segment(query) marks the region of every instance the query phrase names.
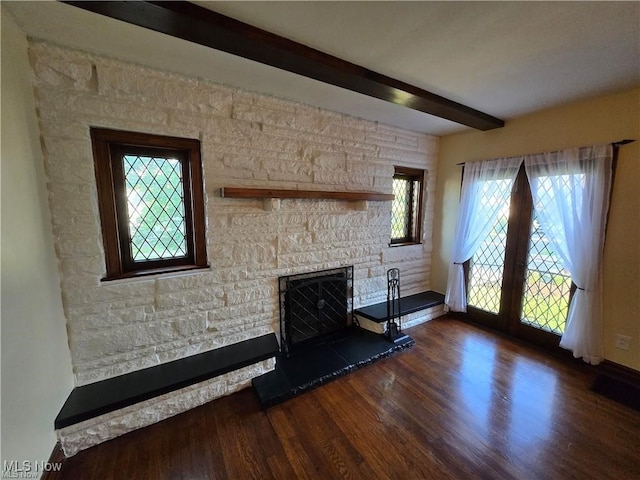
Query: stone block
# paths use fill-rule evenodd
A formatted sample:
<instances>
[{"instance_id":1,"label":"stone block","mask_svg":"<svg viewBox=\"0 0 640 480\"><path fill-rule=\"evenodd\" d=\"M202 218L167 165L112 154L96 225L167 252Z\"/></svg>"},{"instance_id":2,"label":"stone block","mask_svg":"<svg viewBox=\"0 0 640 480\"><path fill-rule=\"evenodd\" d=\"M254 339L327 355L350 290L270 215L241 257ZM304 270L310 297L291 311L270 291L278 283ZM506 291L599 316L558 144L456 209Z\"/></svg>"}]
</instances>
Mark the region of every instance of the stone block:
<instances>
[{"instance_id":1,"label":"stone block","mask_svg":"<svg viewBox=\"0 0 640 480\"><path fill-rule=\"evenodd\" d=\"M40 123L40 133L43 138L51 138L79 140L89 141L89 127L82 122L74 119L69 119L65 122L53 122L42 119Z\"/></svg>"},{"instance_id":2,"label":"stone block","mask_svg":"<svg viewBox=\"0 0 640 480\"><path fill-rule=\"evenodd\" d=\"M315 170L345 171L346 165L346 154L343 152L336 152L314 151L311 156Z\"/></svg>"},{"instance_id":3,"label":"stone block","mask_svg":"<svg viewBox=\"0 0 640 480\"><path fill-rule=\"evenodd\" d=\"M208 312L207 329L218 328L219 323L235 319L242 319L257 314L262 313L265 309L265 302L253 302L249 303L246 303L223 307ZM275 298L271 301L275 302Z\"/></svg>"},{"instance_id":4,"label":"stone block","mask_svg":"<svg viewBox=\"0 0 640 480\"><path fill-rule=\"evenodd\" d=\"M29 50L29 54L36 82L42 84L53 87L81 91L88 91L93 90L94 82L94 66L89 58L77 57L66 50L60 49L53 49L45 47L44 44L32 44Z\"/></svg>"},{"instance_id":5,"label":"stone block","mask_svg":"<svg viewBox=\"0 0 640 480\"><path fill-rule=\"evenodd\" d=\"M299 233L286 233L278 237L278 254L298 252L306 250L314 243L314 238L310 232L301 232Z\"/></svg>"},{"instance_id":6,"label":"stone block","mask_svg":"<svg viewBox=\"0 0 640 480\"><path fill-rule=\"evenodd\" d=\"M386 264L392 264L403 261L406 261L410 259L418 259L423 257L422 245L409 245L397 247L389 247L383 251L383 262Z\"/></svg>"},{"instance_id":7,"label":"stone block","mask_svg":"<svg viewBox=\"0 0 640 480\"><path fill-rule=\"evenodd\" d=\"M274 262L276 258L276 247L274 243L240 243L233 246L232 258L235 263L245 265L270 263Z\"/></svg>"},{"instance_id":8,"label":"stone block","mask_svg":"<svg viewBox=\"0 0 640 480\"><path fill-rule=\"evenodd\" d=\"M79 277L83 282L75 286L82 286L91 281L98 281L106 272L103 255L95 255L93 256L77 256L59 259L59 269L61 277L64 281L72 281L74 277Z\"/></svg>"},{"instance_id":9,"label":"stone block","mask_svg":"<svg viewBox=\"0 0 640 480\"><path fill-rule=\"evenodd\" d=\"M55 249L58 256L61 259L70 257L85 256L96 256L102 254L102 245L100 239L96 237L81 238L73 237L71 238L67 235L58 235L56 241Z\"/></svg>"},{"instance_id":10,"label":"stone block","mask_svg":"<svg viewBox=\"0 0 640 480\"><path fill-rule=\"evenodd\" d=\"M369 190L373 185L373 179L370 175L358 173L353 173L330 171L315 171L313 175L314 182L320 184L342 186L347 185L349 190Z\"/></svg>"},{"instance_id":11,"label":"stone block","mask_svg":"<svg viewBox=\"0 0 640 480\"><path fill-rule=\"evenodd\" d=\"M394 148L386 147L380 147L379 152L379 157L391 160L396 164L406 166L414 166L418 168L425 168L428 162L426 154Z\"/></svg>"},{"instance_id":12,"label":"stone block","mask_svg":"<svg viewBox=\"0 0 640 480\"><path fill-rule=\"evenodd\" d=\"M278 255L278 268L290 268L295 267L298 269L324 269L320 266L328 261L327 254L326 252L313 251L315 252L308 252Z\"/></svg>"},{"instance_id":13,"label":"stone block","mask_svg":"<svg viewBox=\"0 0 640 480\"><path fill-rule=\"evenodd\" d=\"M222 287L217 290L210 287L220 283L217 275L210 271L204 271L196 273L185 273L167 277L163 277L156 279L155 287L157 293L173 292L181 290L190 290L202 288L208 288L208 292L215 295L219 299L223 293Z\"/></svg>"},{"instance_id":14,"label":"stone block","mask_svg":"<svg viewBox=\"0 0 640 480\"><path fill-rule=\"evenodd\" d=\"M339 214L324 214L310 215L309 222L309 230L313 232L324 230L344 229L356 227L363 227L367 225L368 215L367 217L367 212L353 212Z\"/></svg>"},{"instance_id":15,"label":"stone block","mask_svg":"<svg viewBox=\"0 0 640 480\"><path fill-rule=\"evenodd\" d=\"M154 298L154 281L137 281L139 282L124 284L123 283L117 284L102 284L98 287L75 288L63 293L63 299L66 305L70 307L78 306L102 304L120 301L127 301L133 298Z\"/></svg>"},{"instance_id":16,"label":"stone block","mask_svg":"<svg viewBox=\"0 0 640 480\"><path fill-rule=\"evenodd\" d=\"M232 90L211 84L165 72L160 72L142 67L123 66L114 62L97 62L98 90L101 96L123 99L144 104L164 105L169 108L201 114L215 115L230 118L232 106Z\"/></svg>"},{"instance_id":17,"label":"stone block","mask_svg":"<svg viewBox=\"0 0 640 480\"><path fill-rule=\"evenodd\" d=\"M272 298L274 294L274 288L271 286L263 286L259 287L239 290L227 293L227 305L231 306L234 305L243 304L251 302L261 301Z\"/></svg>"},{"instance_id":18,"label":"stone block","mask_svg":"<svg viewBox=\"0 0 640 480\"><path fill-rule=\"evenodd\" d=\"M146 319L145 307L140 306L126 309L118 309L106 310L99 314L85 315L69 314L68 319L70 331L75 337L84 333L128 325L133 323L144 322Z\"/></svg>"},{"instance_id":19,"label":"stone block","mask_svg":"<svg viewBox=\"0 0 640 480\"><path fill-rule=\"evenodd\" d=\"M158 310L169 309L174 309L177 307L183 307L188 308L198 304L216 305L220 306L224 305L223 296L222 291L220 287L207 287L198 289L173 292L159 292L155 297L155 306Z\"/></svg>"},{"instance_id":20,"label":"stone block","mask_svg":"<svg viewBox=\"0 0 640 480\"><path fill-rule=\"evenodd\" d=\"M375 131L367 132L364 138L370 143L378 145L384 144L385 145L393 145L395 141L396 137L394 134L387 133L380 131L377 128Z\"/></svg>"},{"instance_id":21,"label":"stone block","mask_svg":"<svg viewBox=\"0 0 640 480\"><path fill-rule=\"evenodd\" d=\"M292 128L295 126L295 109L291 111L269 108L266 107L273 107L275 105L263 102L262 108L258 108L250 102L246 102L239 100L235 100L233 104L232 118L245 121L254 122L281 127Z\"/></svg>"},{"instance_id":22,"label":"stone block","mask_svg":"<svg viewBox=\"0 0 640 480\"><path fill-rule=\"evenodd\" d=\"M364 159L354 160L349 160L346 165L347 172L352 172L360 174L366 174L371 176L386 177L392 178L394 174L394 166L387 162L374 161L368 157Z\"/></svg>"},{"instance_id":23,"label":"stone block","mask_svg":"<svg viewBox=\"0 0 640 480\"><path fill-rule=\"evenodd\" d=\"M47 164L51 167L57 166L65 168L72 167L79 163L87 163L93 166L93 155L89 138L78 139L54 137L43 137L42 140L43 153Z\"/></svg>"},{"instance_id":24,"label":"stone block","mask_svg":"<svg viewBox=\"0 0 640 480\"><path fill-rule=\"evenodd\" d=\"M137 359L121 361L119 356L108 358L113 362L96 369L84 368L83 365L75 368L74 371L75 382L76 386L81 386L132 372L138 370L155 366L160 363L158 358L155 354L148 356L142 355Z\"/></svg>"}]
</instances>

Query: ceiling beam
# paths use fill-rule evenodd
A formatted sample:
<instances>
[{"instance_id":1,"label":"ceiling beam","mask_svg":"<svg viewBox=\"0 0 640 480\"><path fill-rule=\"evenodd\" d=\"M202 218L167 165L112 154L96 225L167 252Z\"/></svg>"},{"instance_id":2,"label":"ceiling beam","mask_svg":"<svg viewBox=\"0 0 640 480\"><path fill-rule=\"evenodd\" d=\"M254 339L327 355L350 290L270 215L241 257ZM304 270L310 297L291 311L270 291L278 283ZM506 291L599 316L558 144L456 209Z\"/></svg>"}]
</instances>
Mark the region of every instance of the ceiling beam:
<instances>
[{"instance_id":1,"label":"ceiling beam","mask_svg":"<svg viewBox=\"0 0 640 480\"><path fill-rule=\"evenodd\" d=\"M228 17L188 2L172 1L155 2L137 1L62 1L67 4L215 49L308 77L313 79L396 104L481 130L488 130L504 127L504 121L487 114L393 78L378 73L304 45Z\"/></svg>"}]
</instances>

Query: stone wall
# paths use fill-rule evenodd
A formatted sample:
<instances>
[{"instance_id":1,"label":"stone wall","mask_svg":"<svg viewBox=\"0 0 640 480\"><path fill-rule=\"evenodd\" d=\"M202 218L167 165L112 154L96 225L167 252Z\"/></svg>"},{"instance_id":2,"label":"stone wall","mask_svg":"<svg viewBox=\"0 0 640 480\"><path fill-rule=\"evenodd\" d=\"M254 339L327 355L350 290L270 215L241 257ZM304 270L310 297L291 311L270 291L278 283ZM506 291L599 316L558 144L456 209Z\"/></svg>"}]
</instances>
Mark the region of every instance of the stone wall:
<instances>
[{"instance_id":1,"label":"stone wall","mask_svg":"<svg viewBox=\"0 0 640 480\"><path fill-rule=\"evenodd\" d=\"M402 273L404 295L429 288L437 138L278 99L34 41L30 47L54 235L73 367L78 386L258 336L278 329L277 276L354 264L355 307L383 300L386 293L385 275L387 268L398 267ZM101 283L105 269L89 130L91 126L194 138L201 140L207 211L207 246L210 269L203 272ZM286 200L270 202L220 198L220 186L390 192L394 164L426 169L423 245L389 248L390 203L319 200Z\"/></svg>"}]
</instances>

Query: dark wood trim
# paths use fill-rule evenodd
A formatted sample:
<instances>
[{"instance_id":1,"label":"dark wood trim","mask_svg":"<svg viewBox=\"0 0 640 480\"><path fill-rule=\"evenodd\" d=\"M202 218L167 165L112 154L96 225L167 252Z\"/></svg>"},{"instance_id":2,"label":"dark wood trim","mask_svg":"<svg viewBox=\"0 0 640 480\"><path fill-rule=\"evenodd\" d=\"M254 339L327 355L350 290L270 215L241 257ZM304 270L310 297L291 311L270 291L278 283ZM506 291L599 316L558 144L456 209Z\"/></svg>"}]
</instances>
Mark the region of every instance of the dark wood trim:
<instances>
[{"instance_id":1,"label":"dark wood trim","mask_svg":"<svg viewBox=\"0 0 640 480\"><path fill-rule=\"evenodd\" d=\"M605 227L605 243L606 241L606 233L608 229L611 207L613 200L614 184L617 172L620 149L620 147L632 142L635 140L623 140L621 141L612 143L612 159L611 166L610 189L608 199L608 206L606 214Z\"/></svg>"},{"instance_id":2,"label":"dark wood trim","mask_svg":"<svg viewBox=\"0 0 640 480\"><path fill-rule=\"evenodd\" d=\"M63 464L66 459L65 455L60 442L57 442L53 449L48 461L48 465L59 464ZM41 477L41 480L56 480L62 478L61 467L59 470L54 468L44 471Z\"/></svg>"},{"instance_id":3,"label":"dark wood trim","mask_svg":"<svg viewBox=\"0 0 640 480\"><path fill-rule=\"evenodd\" d=\"M389 243L388 247L393 248L407 246L417 245L421 245L424 243L420 241L408 241L406 242L397 242Z\"/></svg>"},{"instance_id":4,"label":"dark wood trim","mask_svg":"<svg viewBox=\"0 0 640 480\"><path fill-rule=\"evenodd\" d=\"M107 273L103 280L111 280L207 267L204 195L201 170L200 145L199 140L91 127L91 132L98 199ZM130 238L127 214L127 200L125 194L124 175L120 161L124 153L133 151L140 155L148 152L154 155L175 155L181 162L182 168L186 231L187 253L186 257L142 262L132 262L129 244Z\"/></svg>"},{"instance_id":5,"label":"dark wood trim","mask_svg":"<svg viewBox=\"0 0 640 480\"><path fill-rule=\"evenodd\" d=\"M395 198L393 194L387 194L372 192L329 191L311 190L275 189L268 189L241 187L223 187L219 190L222 198L264 198L299 199L326 199L352 201L361 201L365 200L374 201L391 201Z\"/></svg>"},{"instance_id":6,"label":"dark wood trim","mask_svg":"<svg viewBox=\"0 0 640 480\"><path fill-rule=\"evenodd\" d=\"M206 213L204 185L204 180L202 170L202 164L200 148L189 150L189 160L188 164L190 179L190 209L192 230L193 248L195 263L198 267L204 267L208 266L206 244Z\"/></svg>"},{"instance_id":7,"label":"dark wood trim","mask_svg":"<svg viewBox=\"0 0 640 480\"><path fill-rule=\"evenodd\" d=\"M490 115L401 81L381 74L293 41L188 2L168 1L164 2L80 1L62 1L70 5L218 50L222 51L353 91L481 130L488 130L504 127L504 121Z\"/></svg>"},{"instance_id":8,"label":"dark wood trim","mask_svg":"<svg viewBox=\"0 0 640 480\"><path fill-rule=\"evenodd\" d=\"M103 278L102 281L120 280L138 278L155 275L168 274L172 274L184 272L196 271L200 270L204 271L209 269L208 265L204 266L192 265L180 265L178 266L168 266L155 268L151 268L144 270L128 272L124 272L116 276Z\"/></svg>"},{"instance_id":9,"label":"dark wood trim","mask_svg":"<svg viewBox=\"0 0 640 480\"><path fill-rule=\"evenodd\" d=\"M394 166L394 173L400 175L412 176L416 176L423 177L425 172L425 170L421 169L402 166Z\"/></svg>"},{"instance_id":10,"label":"dark wood trim","mask_svg":"<svg viewBox=\"0 0 640 480\"><path fill-rule=\"evenodd\" d=\"M128 201L126 193L125 176L123 169L123 157L130 154L163 158L168 155L168 148L142 147L118 144L111 144L110 148L113 177L113 185L117 207L116 212L122 265L123 269L122 273L139 272L143 266L145 271L153 265L153 269L169 268L187 265L197 265L194 254L193 227L194 217L192 213L193 199L191 193L191 169L189 164L191 149L199 150L199 146L193 146L188 150L177 150L171 149L171 156L180 162L182 181L181 189L184 206L186 254L182 257L160 260L152 260L144 262L137 262L132 258L131 245L131 235L128 212Z\"/></svg>"},{"instance_id":11,"label":"dark wood trim","mask_svg":"<svg viewBox=\"0 0 640 480\"><path fill-rule=\"evenodd\" d=\"M508 288L503 292L502 305L504 319L508 333L514 336L523 337L531 336L533 341L545 339L548 334L537 335L536 329L528 327L520 321L520 317L523 300L523 285L525 285L527 269L527 262L533 213L533 202L523 161L514 183L511 201L505 256L505 267L503 283Z\"/></svg>"},{"instance_id":12,"label":"dark wood trim","mask_svg":"<svg viewBox=\"0 0 640 480\"><path fill-rule=\"evenodd\" d=\"M120 258L120 243L118 234L115 193L113 187L113 173L111 167L111 162L98 162L97 159L109 159L109 147L107 141L103 137L103 133L98 129L91 129L91 133L95 175L98 195L98 207L100 218L107 274L114 275L118 273L122 273Z\"/></svg>"},{"instance_id":13,"label":"dark wood trim","mask_svg":"<svg viewBox=\"0 0 640 480\"><path fill-rule=\"evenodd\" d=\"M639 388L640 388L640 371L630 368L608 360L605 360L595 367L599 373L606 374L612 377L623 380Z\"/></svg>"},{"instance_id":14,"label":"dark wood trim","mask_svg":"<svg viewBox=\"0 0 640 480\"><path fill-rule=\"evenodd\" d=\"M425 183L425 170L401 166L395 166L394 178L404 179L411 182L410 188L411 188L409 203L408 236L404 238L391 239L390 246L410 245L421 244L423 224L423 203ZM414 187L413 182L418 182L419 185L417 191ZM414 210L414 202L417 206L417 210Z\"/></svg>"}]
</instances>

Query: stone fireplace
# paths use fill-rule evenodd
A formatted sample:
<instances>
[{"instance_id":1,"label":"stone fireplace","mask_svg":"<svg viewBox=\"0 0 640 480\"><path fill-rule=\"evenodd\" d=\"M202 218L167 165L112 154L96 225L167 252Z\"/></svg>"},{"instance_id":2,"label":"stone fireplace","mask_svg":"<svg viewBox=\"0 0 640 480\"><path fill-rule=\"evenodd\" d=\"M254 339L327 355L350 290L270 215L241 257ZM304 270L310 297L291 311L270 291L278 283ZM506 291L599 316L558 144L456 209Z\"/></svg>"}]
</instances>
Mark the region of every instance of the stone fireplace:
<instances>
[{"instance_id":1,"label":"stone fireplace","mask_svg":"<svg viewBox=\"0 0 640 480\"><path fill-rule=\"evenodd\" d=\"M339 268L289 276L279 277L280 323L280 330L281 350L287 354L294 352L303 347L305 343L345 328L351 324L353 305L353 266Z\"/></svg>"},{"instance_id":2,"label":"stone fireplace","mask_svg":"<svg viewBox=\"0 0 640 480\"><path fill-rule=\"evenodd\" d=\"M403 291L409 293L429 290L433 204L438 138L159 70L32 40L29 46L52 223L75 387L79 388L223 348L266 335L283 335L285 347L293 349L349 329L353 309L385 300L387 270L393 266L403 270ZM105 265L90 133L91 127L200 139L205 192L208 269L172 275L149 276L112 282L104 281ZM226 198L219 194L221 187L391 193L394 165L426 170L422 238L419 244L390 248L390 202L290 198L265 201L253 198ZM275 367L270 359L181 391L173 392L80 426L73 434L85 438L87 429L98 432L97 443L192 407L205 397L207 401L250 386L253 379ZM280 307L298 296L303 298L292 311L316 312L308 324L281 329ZM292 272L327 272L335 280L315 281L323 296L316 296L304 275L296 279ZM297 292L285 297L280 296L281 281ZM327 295L334 288L333 299L347 300L339 308ZM353 357L345 369L361 359Z\"/></svg>"},{"instance_id":3,"label":"stone fireplace","mask_svg":"<svg viewBox=\"0 0 640 480\"><path fill-rule=\"evenodd\" d=\"M384 336L361 328L354 315L353 300L354 282L353 265L337 268L279 277L280 333L280 352L277 356L274 370L253 379L252 384L263 408L268 408L404 349L414 345L413 339L406 335L396 341L390 341Z\"/></svg>"}]
</instances>

